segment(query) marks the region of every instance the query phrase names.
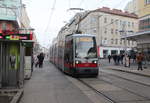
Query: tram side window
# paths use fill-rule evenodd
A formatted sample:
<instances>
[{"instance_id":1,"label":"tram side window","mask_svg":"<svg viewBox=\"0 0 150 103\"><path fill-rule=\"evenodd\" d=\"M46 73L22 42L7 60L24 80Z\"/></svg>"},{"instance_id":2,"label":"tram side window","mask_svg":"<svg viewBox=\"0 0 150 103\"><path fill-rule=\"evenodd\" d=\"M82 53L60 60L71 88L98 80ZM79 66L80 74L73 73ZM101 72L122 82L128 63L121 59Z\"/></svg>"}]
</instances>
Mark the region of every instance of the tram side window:
<instances>
[{"instance_id":1,"label":"tram side window","mask_svg":"<svg viewBox=\"0 0 150 103\"><path fill-rule=\"evenodd\" d=\"M72 43L73 45L73 40L66 40L65 45L65 57L64 55L65 59L64 57L65 61L65 62L70 63L73 61L73 47Z\"/></svg>"}]
</instances>

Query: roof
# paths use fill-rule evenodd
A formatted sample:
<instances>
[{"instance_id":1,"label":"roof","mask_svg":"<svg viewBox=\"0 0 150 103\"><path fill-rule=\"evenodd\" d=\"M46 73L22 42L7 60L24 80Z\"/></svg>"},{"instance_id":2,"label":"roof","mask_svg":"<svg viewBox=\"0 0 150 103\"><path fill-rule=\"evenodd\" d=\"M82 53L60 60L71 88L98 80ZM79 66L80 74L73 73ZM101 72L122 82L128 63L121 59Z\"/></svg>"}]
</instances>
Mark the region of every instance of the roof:
<instances>
[{"instance_id":1,"label":"roof","mask_svg":"<svg viewBox=\"0 0 150 103\"><path fill-rule=\"evenodd\" d=\"M138 16L136 14L127 12L128 11L123 12L122 10L115 9L111 9L107 7L102 7L104 8L100 8L92 11L95 12L102 12L116 15L128 17L138 19Z\"/></svg>"},{"instance_id":2,"label":"roof","mask_svg":"<svg viewBox=\"0 0 150 103\"><path fill-rule=\"evenodd\" d=\"M138 36L149 36L150 38L150 31L144 31L142 32L138 32L131 35L126 36L122 36L122 39L126 38L129 39L135 40L135 39L140 37Z\"/></svg>"}]
</instances>

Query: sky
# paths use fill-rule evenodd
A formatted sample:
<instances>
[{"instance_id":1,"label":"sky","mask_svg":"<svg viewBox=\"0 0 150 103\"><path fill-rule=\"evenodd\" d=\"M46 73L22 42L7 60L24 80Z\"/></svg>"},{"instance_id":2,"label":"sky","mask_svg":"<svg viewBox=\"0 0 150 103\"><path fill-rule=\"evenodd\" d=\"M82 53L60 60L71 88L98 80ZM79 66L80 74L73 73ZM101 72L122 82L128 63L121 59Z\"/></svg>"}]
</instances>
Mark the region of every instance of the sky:
<instances>
[{"instance_id":1,"label":"sky","mask_svg":"<svg viewBox=\"0 0 150 103\"><path fill-rule=\"evenodd\" d=\"M23 0L23 3L27 5L26 6L27 11L30 21L31 27L35 29L35 33L38 41L41 45L47 48L49 48L50 45L52 41L57 35L60 30L65 24L69 22L69 21L78 11L73 10L69 10L69 8L81 8L85 10L92 10L103 7L108 7L112 8L121 9L123 10L125 6L130 0Z\"/></svg>"}]
</instances>

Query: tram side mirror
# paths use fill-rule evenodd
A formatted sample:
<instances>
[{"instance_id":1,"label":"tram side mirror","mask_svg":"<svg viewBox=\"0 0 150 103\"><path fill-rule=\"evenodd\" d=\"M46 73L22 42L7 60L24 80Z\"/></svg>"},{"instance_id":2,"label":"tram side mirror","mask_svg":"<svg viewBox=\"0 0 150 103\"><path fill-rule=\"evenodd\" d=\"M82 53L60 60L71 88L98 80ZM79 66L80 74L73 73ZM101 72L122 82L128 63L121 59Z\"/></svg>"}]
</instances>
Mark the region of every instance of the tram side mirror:
<instances>
[{"instance_id":1,"label":"tram side mirror","mask_svg":"<svg viewBox=\"0 0 150 103\"><path fill-rule=\"evenodd\" d=\"M12 68L15 68L16 60L16 56L12 55L10 57L10 63Z\"/></svg>"}]
</instances>

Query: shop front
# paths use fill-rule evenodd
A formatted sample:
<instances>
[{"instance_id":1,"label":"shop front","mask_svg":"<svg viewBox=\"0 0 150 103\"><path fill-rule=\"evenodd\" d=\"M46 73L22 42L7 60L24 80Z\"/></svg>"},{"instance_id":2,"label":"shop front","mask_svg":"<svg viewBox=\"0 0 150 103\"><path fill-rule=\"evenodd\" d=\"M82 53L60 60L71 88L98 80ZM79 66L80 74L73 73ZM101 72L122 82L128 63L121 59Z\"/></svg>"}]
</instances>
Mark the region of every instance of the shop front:
<instances>
[{"instance_id":1,"label":"shop front","mask_svg":"<svg viewBox=\"0 0 150 103\"><path fill-rule=\"evenodd\" d=\"M144 63L148 64L149 66L150 62L150 31L146 31L142 32L139 32L134 34L127 37L125 37L129 40L135 40L137 43L137 52L141 52L144 56Z\"/></svg>"}]
</instances>

